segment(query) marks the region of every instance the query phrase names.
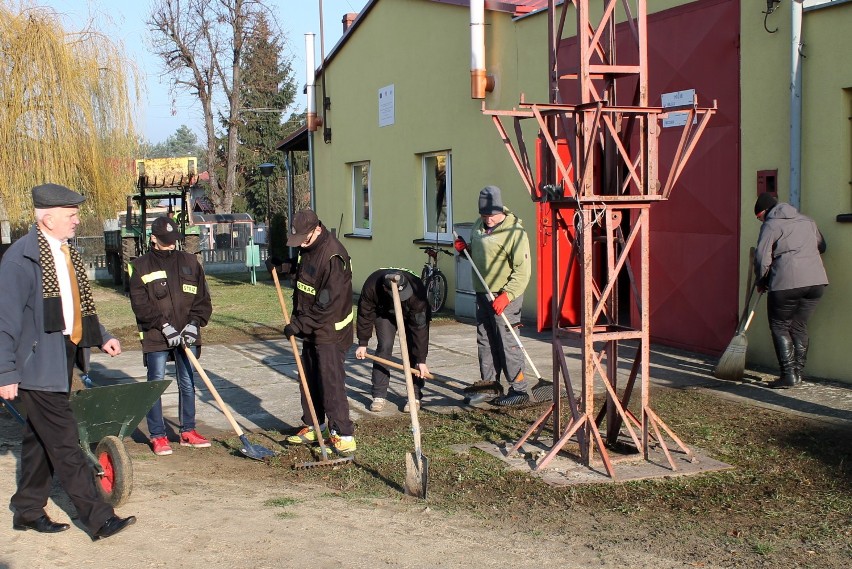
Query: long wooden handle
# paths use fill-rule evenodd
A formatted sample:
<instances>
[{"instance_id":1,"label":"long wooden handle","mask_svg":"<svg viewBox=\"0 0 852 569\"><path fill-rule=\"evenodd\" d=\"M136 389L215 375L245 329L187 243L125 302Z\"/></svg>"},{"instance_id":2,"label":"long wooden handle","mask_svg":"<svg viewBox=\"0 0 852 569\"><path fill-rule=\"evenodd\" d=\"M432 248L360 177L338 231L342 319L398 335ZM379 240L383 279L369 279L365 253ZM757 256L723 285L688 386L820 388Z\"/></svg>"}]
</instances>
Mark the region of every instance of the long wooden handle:
<instances>
[{"instance_id":1,"label":"long wooden handle","mask_svg":"<svg viewBox=\"0 0 852 569\"><path fill-rule=\"evenodd\" d=\"M400 343L400 347L403 363L403 370L406 382L407 393L409 405L415 449L415 454L419 464L422 456L421 435L418 414L417 404L410 364L401 303L398 290L399 275L394 275L391 279L395 285L390 287L393 296L394 310L397 323L397 332Z\"/></svg>"},{"instance_id":2,"label":"long wooden handle","mask_svg":"<svg viewBox=\"0 0 852 569\"><path fill-rule=\"evenodd\" d=\"M230 411L222 399L204 370L201 366L196 357L189 346L184 345L184 350L187 356L211 393L225 416L238 436L242 437L244 433L235 420Z\"/></svg>"},{"instance_id":3,"label":"long wooden handle","mask_svg":"<svg viewBox=\"0 0 852 569\"><path fill-rule=\"evenodd\" d=\"M394 361L383 358L367 353L366 357L379 363L400 370L404 370L404 366ZM411 373L418 376L418 377L422 375L419 369L412 368ZM435 379L435 376L428 372L422 376L428 379Z\"/></svg>"},{"instance_id":4,"label":"long wooden handle","mask_svg":"<svg viewBox=\"0 0 852 569\"><path fill-rule=\"evenodd\" d=\"M321 454L324 459L327 453L326 448L310 392L307 382L302 360L298 349L298 345L294 336L290 336L290 341L297 367L300 382L304 396L308 406L316 436L321 448ZM271 272L275 286L285 324L285 326L290 324L290 320L285 301L276 270L274 268Z\"/></svg>"}]
</instances>

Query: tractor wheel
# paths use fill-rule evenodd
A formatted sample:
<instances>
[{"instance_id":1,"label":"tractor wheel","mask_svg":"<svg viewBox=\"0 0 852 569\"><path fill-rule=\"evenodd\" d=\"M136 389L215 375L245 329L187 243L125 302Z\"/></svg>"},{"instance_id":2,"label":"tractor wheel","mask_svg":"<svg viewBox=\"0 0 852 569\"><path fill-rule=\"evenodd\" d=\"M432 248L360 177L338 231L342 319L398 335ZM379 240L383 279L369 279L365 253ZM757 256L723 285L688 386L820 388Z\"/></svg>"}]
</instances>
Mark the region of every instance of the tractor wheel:
<instances>
[{"instance_id":1,"label":"tractor wheel","mask_svg":"<svg viewBox=\"0 0 852 569\"><path fill-rule=\"evenodd\" d=\"M121 439L115 436L108 436L101 439L96 448L95 455L104 473L102 477L95 474L97 488L102 497L114 507L118 507L127 501L132 491L133 475L132 462Z\"/></svg>"},{"instance_id":2,"label":"tractor wheel","mask_svg":"<svg viewBox=\"0 0 852 569\"><path fill-rule=\"evenodd\" d=\"M129 291L130 279L130 274L128 268L128 264L138 256L136 239L133 237L126 237L122 239L122 245L121 274L125 292Z\"/></svg>"}]
</instances>

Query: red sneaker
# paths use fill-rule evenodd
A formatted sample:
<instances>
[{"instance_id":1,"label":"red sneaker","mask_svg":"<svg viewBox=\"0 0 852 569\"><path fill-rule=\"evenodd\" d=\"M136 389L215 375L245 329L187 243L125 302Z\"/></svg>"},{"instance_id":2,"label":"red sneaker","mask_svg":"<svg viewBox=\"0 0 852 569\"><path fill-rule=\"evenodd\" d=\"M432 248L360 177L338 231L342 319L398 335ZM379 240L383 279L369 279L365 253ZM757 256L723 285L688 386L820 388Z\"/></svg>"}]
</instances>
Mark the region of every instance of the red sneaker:
<instances>
[{"instance_id":1,"label":"red sneaker","mask_svg":"<svg viewBox=\"0 0 852 569\"><path fill-rule=\"evenodd\" d=\"M152 448L155 455L162 456L169 455L173 452L169 444L167 437L164 436L151 439Z\"/></svg>"},{"instance_id":2,"label":"red sneaker","mask_svg":"<svg viewBox=\"0 0 852 569\"><path fill-rule=\"evenodd\" d=\"M193 430L182 432L180 436L180 444L183 446L190 446L196 448L206 448L211 446L210 441L202 436L194 429Z\"/></svg>"}]
</instances>

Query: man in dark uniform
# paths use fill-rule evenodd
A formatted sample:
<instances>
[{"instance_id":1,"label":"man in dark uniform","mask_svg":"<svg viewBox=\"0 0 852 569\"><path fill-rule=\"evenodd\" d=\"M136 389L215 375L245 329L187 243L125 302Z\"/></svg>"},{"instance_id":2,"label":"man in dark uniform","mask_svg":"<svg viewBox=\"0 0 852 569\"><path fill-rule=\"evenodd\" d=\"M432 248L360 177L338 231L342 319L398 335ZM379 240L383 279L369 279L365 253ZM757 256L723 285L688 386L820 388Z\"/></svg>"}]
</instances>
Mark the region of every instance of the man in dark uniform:
<instances>
[{"instance_id":1,"label":"man in dark uniform","mask_svg":"<svg viewBox=\"0 0 852 569\"><path fill-rule=\"evenodd\" d=\"M96 346L113 357L122 352L118 340L110 336L99 322L84 266L76 250L68 244L80 222L78 212L83 196L61 185L45 184L32 189L36 223L27 235L15 242L5 254L0 265L0 373L0 397L9 400L19 397L27 416L22 437L20 475L17 491L12 497L13 529L52 533L68 530L70 524L53 522L45 512L55 473L76 509L80 520L94 540L111 537L135 522L135 517L119 518L99 493L91 466L79 445L77 424L69 403L69 391L73 367L80 349Z\"/></svg>"},{"instance_id":2,"label":"man in dark uniform","mask_svg":"<svg viewBox=\"0 0 852 569\"><path fill-rule=\"evenodd\" d=\"M397 286L402 308L405 332L411 365L419 370L422 375L413 377L418 408L422 398L422 389L425 383L423 377L429 372L425 362L428 354L430 312L425 287L420 279L413 273L404 269L379 269L371 274L364 282L358 304L357 329L358 348L355 353L356 359L365 359L369 340L375 327L377 340L376 356L387 359L391 356L397 332L397 325L391 288L394 284L391 278L398 275L400 279ZM374 361L372 371L372 392L373 400L369 410L379 412L385 407L390 375L386 366ZM409 411L407 401L404 411Z\"/></svg>"},{"instance_id":3,"label":"man in dark uniform","mask_svg":"<svg viewBox=\"0 0 852 569\"><path fill-rule=\"evenodd\" d=\"M197 432L195 416L195 389L192 365L181 344L185 343L199 357L201 342L200 328L206 325L212 313L212 305L203 269L194 254L175 250L180 233L179 227L171 218L163 216L153 220L151 231L152 250L132 262L130 288L131 305L136 317L146 363L148 381L163 380L167 361L172 358L175 362L179 393L180 445L198 448L211 447L210 441ZM147 414L147 421L152 448L155 454L160 456L173 454L166 435L161 402L159 399Z\"/></svg>"},{"instance_id":4,"label":"man in dark uniform","mask_svg":"<svg viewBox=\"0 0 852 569\"><path fill-rule=\"evenodd\" d=\"M346 353L352 342L353 299L351 261L347 251L321 222L312 210L304 209L294 215L287 243L289 247L300 247L297 263L286 263L273 259L268 260L267 267L281 274L295 272L292 320L283 330L287 338L295 336L303 339L302 357L309 391L324 438L329 429L332 448L340 455L352 454L356 449L354 425L349 416L349 405L346 393L344 364ZM290 444L312 444L317 441L309 411L306 399L302 393L302 422L306 425L296 434L287 438Z\"/></svg>"}]
</instances>

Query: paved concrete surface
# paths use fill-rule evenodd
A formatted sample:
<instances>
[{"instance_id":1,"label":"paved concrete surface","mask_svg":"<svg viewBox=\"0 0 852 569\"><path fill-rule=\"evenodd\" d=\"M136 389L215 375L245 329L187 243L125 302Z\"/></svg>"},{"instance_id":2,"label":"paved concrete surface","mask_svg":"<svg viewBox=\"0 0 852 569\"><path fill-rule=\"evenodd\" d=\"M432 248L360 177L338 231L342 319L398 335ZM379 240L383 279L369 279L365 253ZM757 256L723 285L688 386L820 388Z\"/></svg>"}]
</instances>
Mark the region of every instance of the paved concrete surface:
<instances>
[{"instance_id":1,"label":"paved concrete surface","mask_svg":"<svg viewBox=\"0 0 852 569\"><path fill-rule=\"evenodd\" d=\"M296 365L289 342L277 341L247 344L203 346L200 360L212 382L244 430L265 429L286 430L300 425L299 384ZM651 359L651 378L653 383L676 388L697 388L746 403L845 425L852 425L852 386L827 382L808 382L794 389L777 391L760 386L759 379L772 380L772 374L747 369L745 383L723 382L711 376L716 359L689 353L654 347ZM428 365L438 379L428 382L424 394L424 410L439 413L468 408L463 403L463 387L479 379L474 325L463 322L440 322L432 326ZM92 377L97 386L145 380L141 351L127 351L114 359L98 352L92 355ZM347 359L347 383L353 420L376 414L369 412L371 360L355 360L353 346ZM198 390L197 420L200 432L230 431L230 426L199 377L196 382ZM526 327L521 335L525 348L544 378L552 378L552 351L549 334L536 334ZM388 404L380 415L400 413L405 402L405 387L401 372L393 372ZM579 394L580 352L575 343L565 347L569 371L575 390ZM177 416L177 389L173 382L163 397L165 417L173 422ZM632 360L632 349L625 347L621 349L623 367L619 383L625 383ZM169 364L166 377L173 377L173 367ZM144 420L139 429L145 430Z\"/></svg>"}]
</instances>

